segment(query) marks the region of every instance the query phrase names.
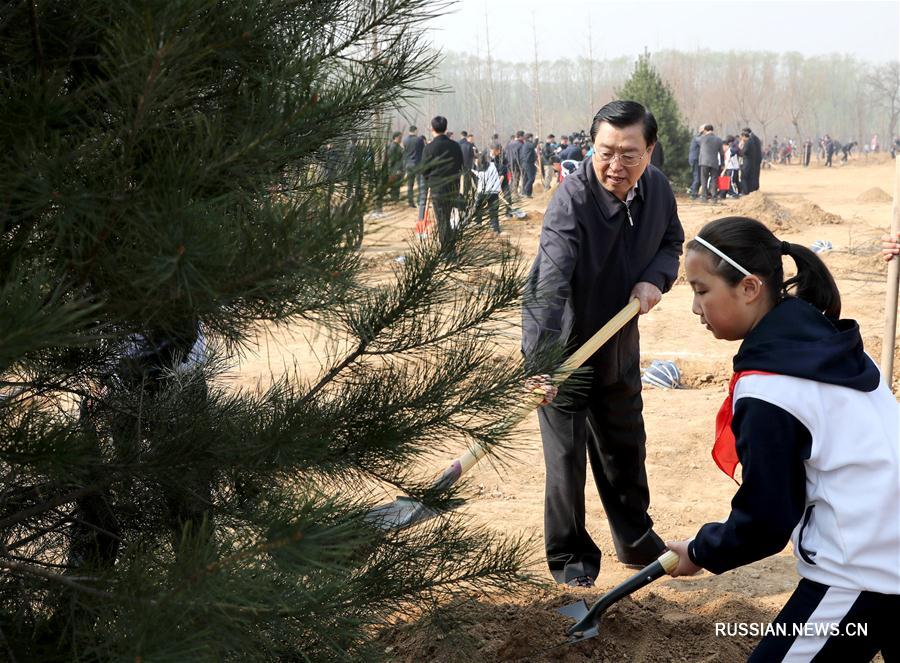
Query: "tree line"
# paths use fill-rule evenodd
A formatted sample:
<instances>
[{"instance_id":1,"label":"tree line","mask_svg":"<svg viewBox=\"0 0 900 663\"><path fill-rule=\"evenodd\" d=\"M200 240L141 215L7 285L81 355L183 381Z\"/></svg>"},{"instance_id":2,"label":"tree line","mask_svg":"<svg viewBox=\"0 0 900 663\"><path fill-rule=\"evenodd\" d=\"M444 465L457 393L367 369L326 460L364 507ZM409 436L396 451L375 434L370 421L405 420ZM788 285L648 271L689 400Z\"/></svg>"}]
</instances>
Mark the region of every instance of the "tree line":
<instances>
[{"instance_id":1,"label":"tree line","mask_svg":"<svg viewBox=\"0 0 900 663\"><path fill-rule=\"evenodd\" d=\"M879 65L842 54L807 57L795 52L684 52L667 50L652 54L649 61L670 88L688 128L711 122L720 134L737 132L748 125L766 142L777 136L801 141L828 133L839 139L867 142L875 132L884 146L896 135L900 106L900 64L895 61ZM583 57L543 59L522 63L494 59L489 52L472 55L447 51L430 79L432 90L414 99L393 118L398 126L414 124L424 128L432 115L448 116L452 130L468 129L483 137L499 132L503 138L516 129L526 128L542 135L587 129L595 110L616 96L633 70L635 59L628 56L605 59Z\"/></svg>"}]
</instances>

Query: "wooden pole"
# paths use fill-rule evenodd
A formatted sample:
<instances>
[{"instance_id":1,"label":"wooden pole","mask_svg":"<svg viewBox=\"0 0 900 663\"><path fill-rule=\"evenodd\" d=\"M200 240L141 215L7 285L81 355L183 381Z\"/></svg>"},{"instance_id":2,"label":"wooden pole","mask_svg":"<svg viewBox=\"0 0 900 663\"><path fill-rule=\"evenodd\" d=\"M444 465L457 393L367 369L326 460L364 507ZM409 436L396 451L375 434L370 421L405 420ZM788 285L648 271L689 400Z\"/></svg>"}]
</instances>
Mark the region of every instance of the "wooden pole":
<instances>
[{"instance_id":1,"label":"wooden pole","mask_svg":"<svg viewBox=\"0 0 900 663\"><path fill-rule=\"evenodd\" d=\"M894 351L895 346L898 299L898 284L900 284L900 256L896 256L888 263L888 271L885 310L885 328L883 341L880 367L882 376L889 388L892 388L893 379ZM891 229L891 237L895 239L900 231L900 154L895 160L895 175Z\"/></svg>"}]
</instances>

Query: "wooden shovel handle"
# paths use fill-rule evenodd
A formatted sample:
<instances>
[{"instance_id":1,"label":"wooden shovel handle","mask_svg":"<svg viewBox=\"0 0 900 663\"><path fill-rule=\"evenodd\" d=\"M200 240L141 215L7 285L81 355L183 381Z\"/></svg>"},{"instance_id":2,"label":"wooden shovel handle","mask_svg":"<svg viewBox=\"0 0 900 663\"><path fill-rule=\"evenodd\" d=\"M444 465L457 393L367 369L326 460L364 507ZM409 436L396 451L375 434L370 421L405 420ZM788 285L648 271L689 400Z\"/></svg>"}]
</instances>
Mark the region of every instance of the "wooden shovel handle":
<instances>
[{"instance_id":1,"label":"wooden shovel handle","mask_svg":"<svg viewBox=\"0 0 900 663\"><path fill-rule=\"evenodd\" d=\"M552 383L561 384L577 369L639 312L640 308L639 300L634 298L587 341L574 352L560 367L552 376ZM479 443L475 443L455 462L453 468L458 462L460 471L456 479L471 468L487 453L487 449ZM519 405L501 425L510 427L523 419L541 403L543 397L539 395L534 395Z\"/></svg>"},{"instance_id":2,"label":"wooden shovel handle","mask_svg":"<svg viewBox=\"0 0 900 663\"><path fill-rule=\"evenodd\" d=\"M888 265L888 272L886 288L885 313L885 323L880 366L882 377L888 387L892 387L893 380L894 348L896 337L897 309L898 305L898 283L900 283L900 256L895 256ZM895 161L895 182L893 198L891 229L891 237L896 238L900 228L900 157Z\"/></svg>"},{"instance_id":3,"label":"wooden shovel handle","mask_svg":"<svg viewBox=\"0 0 900 663\"><path fill-rule=\"evenodd\" d=\"M678 554L670 550L668 550L660 556L657 560L662 566L666 573L669 574L677 567L679 559Z\"/></svg>"},{"instance_id":4,"label":"wooden shovel handle","mask_svg":"<svg viewBox=\"0 0 900 663\"><path fill-rule=\"evenodd\" d=\"M640 301L634 298L587 341L570 356L554 374L554 383L559 377L559 382L564 381L572 372L578 368L600 348L632 318L640 311Z\"/></svg>"}]
</instances>

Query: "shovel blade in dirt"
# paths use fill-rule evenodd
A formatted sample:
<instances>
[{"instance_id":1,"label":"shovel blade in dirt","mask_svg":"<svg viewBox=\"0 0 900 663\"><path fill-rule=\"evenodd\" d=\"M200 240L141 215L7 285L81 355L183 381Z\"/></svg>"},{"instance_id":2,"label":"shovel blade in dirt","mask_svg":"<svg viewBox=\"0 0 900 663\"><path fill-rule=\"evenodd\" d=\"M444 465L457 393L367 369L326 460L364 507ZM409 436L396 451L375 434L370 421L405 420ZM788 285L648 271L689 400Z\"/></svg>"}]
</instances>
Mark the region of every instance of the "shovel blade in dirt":
<instances>
[{"instance_id":1,"label":"shovel blade in dirt","mask_svg":"<svg viewBox=\"0 0 900 663\"><path fill-rule=\"evenodd\" d=\"M633 299L587 341L571 355L555 373L552 380L554 384L561 384L608 340L639 312L640 306L638 299ZM366 514L367 521L384 530L401 529L429 519L438 515L437 511L412 498L401 496L391 503L375 507ZM432 485L431 490L440 492L450 487L466 472L488 453L488 448L476 443L450 465ZM525 418L543 399L539 395L534 399L519 404L501 426L513 426Z\"/></svg>"},{"instance_id":2,"label":"shovel blade in dirt","mask_svg":"<svg viewBox=\"0 0 900 663\"><path fill-rule=\"evenodd\" d=\"M558 610L559 613L579 623L589 614L589 607L583 599L579 601L563 607ZM573 635L568 642L570 643L594 637L599 634L599 626L594 626L583 632L580 632L577 637Z\"/></svg>"},{"instance_id":3,"label":"shovel blade in dirt","mask_svg":"<svg viewBox=\"0 0 900 663\"><path fill-rule=\"evenodd\" d=\"M566 635L570 637L565 644L571 644L595 637L599 634L600 620L604 611L621 599L642 588L670 572L676 567L679 559L677 554L671 551L666 551L656 560L602 596L592 607L588 608L586 603L583 599L559 609L558 613L576 620L575 624L567 630Z\"/></svg>"}]
</instances>

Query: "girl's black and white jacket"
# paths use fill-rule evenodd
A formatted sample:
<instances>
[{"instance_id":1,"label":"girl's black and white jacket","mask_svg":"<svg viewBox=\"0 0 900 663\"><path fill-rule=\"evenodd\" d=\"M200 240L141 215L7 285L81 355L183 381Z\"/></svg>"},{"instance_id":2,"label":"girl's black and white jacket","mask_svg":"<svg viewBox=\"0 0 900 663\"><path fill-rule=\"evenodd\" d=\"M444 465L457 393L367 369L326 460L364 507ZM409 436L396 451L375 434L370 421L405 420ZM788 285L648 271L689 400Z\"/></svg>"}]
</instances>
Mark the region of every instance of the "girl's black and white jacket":
<instances>
[{"instance_id":1,"label":"girl's black and white jacket","mask_svg":"<svg viewBox=\"0 0 900 663\"><path fill-rule=\"evenodd\" d=\"M738 380L734 394L732 427L741 464L742 482L732 501L732 511L725 522L704 524L688 548L693 562L717 574L777 553L791 540L801 577L833 587L892 595L900 594L900 459L898 405L870 357L865 354L857 323L851 320L831 321L803 300L789 297L772 309L747 336L734 360L734 371L765 371L775 375L745 375Z\"/></svg>"}]
</instances>

